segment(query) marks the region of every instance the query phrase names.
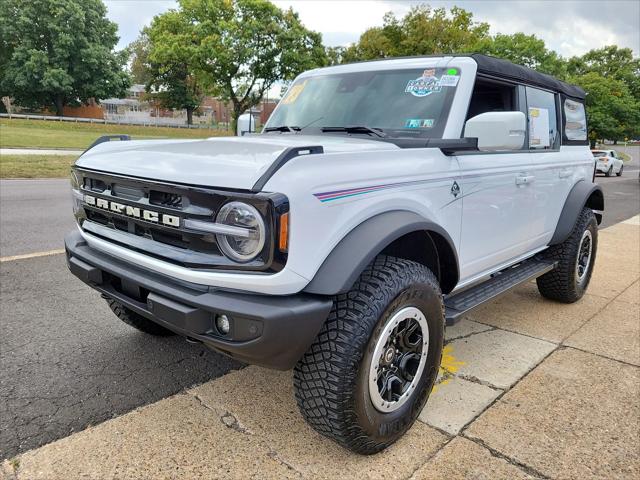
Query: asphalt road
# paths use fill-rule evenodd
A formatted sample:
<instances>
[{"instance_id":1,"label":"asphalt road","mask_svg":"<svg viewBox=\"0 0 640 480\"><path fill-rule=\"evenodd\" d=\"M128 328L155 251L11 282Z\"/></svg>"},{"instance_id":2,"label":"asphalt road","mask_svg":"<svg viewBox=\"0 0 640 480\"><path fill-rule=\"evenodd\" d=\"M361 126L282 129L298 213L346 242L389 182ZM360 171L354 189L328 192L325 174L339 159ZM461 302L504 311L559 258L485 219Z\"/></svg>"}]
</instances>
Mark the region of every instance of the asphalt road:
<instances>
[{"instance_id":1,"label":"asphalt road","mask_svg":"<svg viewBox=\"0 0 640 480\"><path fill-rule=\"evenodd\" d=\"M65 179L48 179L44 180L0 180L0 256L4 257L21 254L59 249L63 248L63 239L65 234L73 228L74 222L71 210L71 200L69 180Z\"/></svg>"},{"instance_id":2,"label":"asphalt road","mask_svg":"<svg viewBox=\"0 0 640 480\"><path fill-rule=\"evenodd\" d=\"M241 368L240 364L198 345L189 344L179 337L157 338L137 332L121 322L111 313L102 299L68 272L62 254L0 263L0 427L0 459L45 444L74 432L222 375L232 369ZM74 227L67 179L0 181L0 257L61 249L63 235ZM640 185L638 181L639 148L629 149L635 160L626 166L623 177L597 177L605 191L606 207L604 227L638 214L640 209Z\"/></svg>"},{"instance_id":3,"label":"asphalt road","mask_svg":"<svg viewBox=\"0 0 640 480\"><path fill-rule=\"evenodd\" d=\"M605 198L605 214L601 228L609 226L636 215L640 212L640 184L639 180L640 160L640 146L628 147L611 145L606 147L625 152L633 157L631 161L626 163L621 177L614 176L605 178L604 174L598 174L595 181L602 186Z\"/></svg>"}]
</instances>

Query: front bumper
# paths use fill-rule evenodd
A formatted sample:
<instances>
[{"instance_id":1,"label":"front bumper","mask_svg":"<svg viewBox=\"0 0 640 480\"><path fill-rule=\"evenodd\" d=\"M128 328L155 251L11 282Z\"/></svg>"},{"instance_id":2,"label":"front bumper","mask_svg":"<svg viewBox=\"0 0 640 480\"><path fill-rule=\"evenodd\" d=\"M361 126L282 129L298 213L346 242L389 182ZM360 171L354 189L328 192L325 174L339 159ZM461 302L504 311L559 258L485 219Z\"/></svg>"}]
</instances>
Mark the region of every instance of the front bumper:
<instances>
[{"instance_id":1,"label":"front bumper","mask_svg":"<svg viewBox=\"0 0 640 480\"><path fill-rule=\"evenodd\" d=\"M222 291L203 285L189 283L148 271L89 247L79 232L75 231L68 234L64 240L69 270L81 280L105 295L115 299L133 311L179 334L201 342L207 346L244 362L282 370L291 369L306 351L316 337L332 306L332 300L327 297L301 293L287 296L273 296ZM214 327L216 314L224 314L232 318L231 331L225 336Z\"/></svg>"}]
</instances>

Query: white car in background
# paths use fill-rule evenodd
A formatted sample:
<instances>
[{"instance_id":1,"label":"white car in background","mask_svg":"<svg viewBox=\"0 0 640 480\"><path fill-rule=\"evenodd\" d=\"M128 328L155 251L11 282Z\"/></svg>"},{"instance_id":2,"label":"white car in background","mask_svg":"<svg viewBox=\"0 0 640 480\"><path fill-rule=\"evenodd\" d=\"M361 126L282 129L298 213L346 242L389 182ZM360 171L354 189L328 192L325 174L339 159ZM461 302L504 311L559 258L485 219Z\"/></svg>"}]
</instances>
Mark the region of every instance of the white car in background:
<instances>
[{"instance_id":1,"label":"white car in background","mask_svg":"<svg viewBox=\"0 0 640 480\"><path fill-rule=\"evenodd\" d=\"M624 164L623 160L619 158L614 150L592 150L592 154L596 160L596 172L600 172L605 174L608 177L614 173L618 176L622 175Z\"/></svg>"}]
</instances>

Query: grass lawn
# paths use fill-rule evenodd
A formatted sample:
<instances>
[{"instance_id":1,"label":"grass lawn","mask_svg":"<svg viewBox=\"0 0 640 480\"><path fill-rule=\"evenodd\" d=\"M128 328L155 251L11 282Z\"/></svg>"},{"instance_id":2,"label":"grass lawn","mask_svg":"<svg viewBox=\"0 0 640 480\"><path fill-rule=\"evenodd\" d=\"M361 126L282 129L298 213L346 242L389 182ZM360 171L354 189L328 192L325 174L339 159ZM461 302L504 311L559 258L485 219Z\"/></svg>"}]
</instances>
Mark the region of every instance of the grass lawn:
<instances>
[{"instance_id":1,"label":"grass lawn","mask_svg":"<svg viewBox=\"0 0 640 480\"><path fill-rule=\"evenodd\" d=\"M4 179L11 178L46 178L69 177L70 167L77 157L74 155L0 155L0 178Z\"/></svg>"},{"instance_id":2,"label":"grass lawn","mask_svg":"<svg viewBox=\"0 0 640 480\"><path fill-rule=\"evenodd\" d=\"M64 148L85 149L98 137L109 134L128 134L137 139L184 138L205 138L213 136L223 136L231 134L225 131L208 129L183 129L179 128L102 124L91 124L35 120L13 119L0 119L0 147L47 148Z\"/></svg>"},{"instance_id":3,"label":"grass lawn","mask_svg":"<svg viewBox=\"0 0 640 480\"><path fill-rule=\"evenodd\" d=\"M625 162L627 162L631 160L631 156L628 154L627 153L616 150L616 154Z\"/></svg>"}]
</instances>

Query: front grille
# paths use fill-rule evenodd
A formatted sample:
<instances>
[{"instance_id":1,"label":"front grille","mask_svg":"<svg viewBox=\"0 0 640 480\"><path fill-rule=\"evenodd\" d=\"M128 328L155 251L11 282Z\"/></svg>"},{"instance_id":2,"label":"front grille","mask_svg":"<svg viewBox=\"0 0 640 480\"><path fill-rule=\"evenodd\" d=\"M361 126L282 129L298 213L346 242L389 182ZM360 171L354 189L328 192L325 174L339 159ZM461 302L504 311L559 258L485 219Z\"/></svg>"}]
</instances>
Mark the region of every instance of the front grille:
<instances>
[{"instance_id":1,"label":"front grille","mask_svg":"<svg viewBox=\"0 0 640 480\"><path fill-rule=\"evenodd\" d=\"M78 222L85 231L121 245L180 265L197 268L209 268L270 270L273 266L273 242L269 235L262 255L247 264L237 264L227 259L219 249L214 235L184 228L184 219L194 219L212 223L219 208L230 200L249 201L265 218L267 226L273 224L273 209L269 199L263 195L232 193L220 190L163 183L76 169L83 193L94 198L94 204L85 203L76 215ZM141 217L145 211L158 216L155 222ZM173 222L163 222L169 216ZM119 207L114 209L114 203Z\"/></svg>"},{"instance_id":2,"label":"front grille","mask_svg":"<svg viewBox=\"0 0 640 480\"><path fill-rule=\"evenodd\" d=\"M149 202L154 205L164 206L178 208L182 208L182 195L176 193L162 192L153 190L150 191Z\"/></svg>"}]
</instances>

